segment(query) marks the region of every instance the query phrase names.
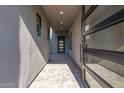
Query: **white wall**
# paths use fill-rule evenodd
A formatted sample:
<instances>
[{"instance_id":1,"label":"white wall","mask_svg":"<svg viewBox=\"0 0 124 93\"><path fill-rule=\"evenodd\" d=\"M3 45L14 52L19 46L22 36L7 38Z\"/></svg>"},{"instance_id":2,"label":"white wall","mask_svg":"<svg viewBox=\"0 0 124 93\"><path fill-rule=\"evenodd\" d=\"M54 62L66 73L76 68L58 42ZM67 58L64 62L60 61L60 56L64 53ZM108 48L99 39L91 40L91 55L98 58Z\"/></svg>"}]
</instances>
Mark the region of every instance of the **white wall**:
<instances>
[{"instance_id":1,"label":"white wall","mask_svg":"<svg viewBox=\"0 0 124 93\"><path fill-rule=\"evenodd\" d=\"M27 87L38 73L45 65L48 61L49 57L49 40L47 40L47 29L48 23L43 11L42 10L41 6L0 6L0 44L1 42L0 49L0 87ZM36 34L36 11L42 18L42 32L41 37L38 37Z\"/></svg>"},{"instance_id":2,"label":"white wall","mask_svg":"<svg viewBox=\"0 0 124 93\"><path fill-rule=\"evenodd\" d=\"M72 32L72 50L69 49L69 54L79 67L81 68L82 64L81 66L80 59L80 50L81 36L81 9L80 11L74 22L71 27L69 31L70 32Z\"/></svg>"}]
</instances>

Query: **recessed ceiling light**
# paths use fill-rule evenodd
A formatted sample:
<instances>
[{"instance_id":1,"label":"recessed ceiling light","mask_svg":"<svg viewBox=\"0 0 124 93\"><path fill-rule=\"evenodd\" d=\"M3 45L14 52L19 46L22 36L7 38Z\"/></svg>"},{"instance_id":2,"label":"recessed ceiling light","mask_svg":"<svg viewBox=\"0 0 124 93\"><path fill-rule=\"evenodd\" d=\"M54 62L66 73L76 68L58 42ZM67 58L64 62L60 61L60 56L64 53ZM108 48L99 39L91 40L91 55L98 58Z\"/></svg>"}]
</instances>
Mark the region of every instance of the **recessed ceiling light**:
<instances>
[{"instance_id":1,"label":"recessed ceiling light","mask_svg":"<svg viewBox=\"0 0 124 93\"><path fill-rule=\"evenodd\" d=\"M60 14L63 15L65 13L62 11L60 11Z\"/></svg>"},{"instance_id":2,"label":"recessed ceiling light","mask_svg":"<svg viewBox=\"0 0 124 93\"><path fill-rule=\"evenodd\" d=\"M60 29L63 29L63 27L60 27Z\"/></svg>"},{"instance_id":3,"label":"recessed ceiling light","mask_svg":"<svg viewBox=\"0 0 124 93\"><path fill-rule=\"evenodd\" d=\"M63 21L61 21L60 24L63 24Z\"/></svg>"}]
</instances>

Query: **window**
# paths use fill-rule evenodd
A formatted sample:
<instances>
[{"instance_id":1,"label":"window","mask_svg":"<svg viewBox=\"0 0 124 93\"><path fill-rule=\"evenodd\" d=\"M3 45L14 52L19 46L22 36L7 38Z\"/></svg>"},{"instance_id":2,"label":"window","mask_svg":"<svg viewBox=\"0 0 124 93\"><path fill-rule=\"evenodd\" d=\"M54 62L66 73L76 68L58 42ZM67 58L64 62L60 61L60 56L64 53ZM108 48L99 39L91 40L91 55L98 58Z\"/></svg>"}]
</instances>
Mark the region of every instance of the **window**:
<instances>
[{"instance_id":1,"label":"window","mask_svg":"<svg viewBox=\"0 0 124 93\"><path fill-rule=\"evenodd\" d=\"M47 39L50 40L50 27L48 27L47 35Z\"/></svg>"},{"instance_id":2,"label":"window","mask_svg":"<svg viewBox=\"0 0 124 93\"><path fill-rule=\"evenodd\" d=\"M70 32L69 35L69 49L72 50L72 32Z\"/></svg>"},{"instance_id":3,"label":"window","mask_svg":"<svg viewBox=\"0 0 124 93\"><path fill-rule=\"evenodd\" d=\"M90 28L89 29L89 24L85 26L85 32L87 32Z\"/></svg>"},{"instance_id":4,"label":"window","mask_svg":"<svg viewBox=\"0 0 124 93\"><path fill-rule=\"evenodd\" d=\"M37 12L36 14L36 24L37 36L41 36L41 18Z\"/></svg>"}]
</instances>

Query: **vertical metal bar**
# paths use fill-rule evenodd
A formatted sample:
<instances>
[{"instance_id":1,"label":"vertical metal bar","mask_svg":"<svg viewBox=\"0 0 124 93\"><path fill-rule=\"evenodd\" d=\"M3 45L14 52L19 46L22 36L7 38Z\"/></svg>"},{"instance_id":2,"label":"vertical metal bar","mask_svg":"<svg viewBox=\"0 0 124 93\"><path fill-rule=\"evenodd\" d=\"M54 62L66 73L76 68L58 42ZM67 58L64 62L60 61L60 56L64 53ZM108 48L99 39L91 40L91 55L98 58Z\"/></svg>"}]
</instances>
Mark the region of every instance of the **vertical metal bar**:
<instances>
[{"instance_id":1,"label":"vertical metal bar","mask_svg":"<svg viewBox=\"0 0 124 93\"><path fill-rule=\"evenodd\" d=\"M82 48L83 50L82 45L82 41L80 44L80 62L82 62L82 51L83 53Z\"/></svg>"},{"instance_id":2,"label":"vertical metal bar","mask_svg":"<svg viewBox=\"0 0 124 93\"><path fill-rule=\"evenodd\" d=\"M88 58L87 51L85 51L85 63L88 62ZM87 48L88 44L84 44L86 45L85 49L87 50Z\"/></svg>"},{"instance_id":3,"label":"vertical metal bar","mask_svg":"<svg viewBox=\"0 0 124 93\"><path fill-rule=\"evenodd\" d=\"M83 74L83 80L86 81L85 69L86 61L86 54L85 50L86 44L85 37L83 37L83 63L82 61L83 67L82 66L83 71L82 76Z\"/></svg>"},{"instance_id":4,"label":"vertical metal bar","mask_svg":"<svg viewBox=\"0 0 124 93\"><path fill-rule=\"evenodd\" d=\"M80 63L81 61L81 43L80 45Z\"/></svg>"},{"instance_id":5,"label":"vertical metal bar","mask_svg":"<svg viewBox=\"0 0 124 93\"><path fill-rule=\"evenodd\" d=\"M81 38L82 36L81 41L83 42L81 42L83 47L81 51L82 51L82 59L83 57L82 64L82 78L84 82L85 80L85 68L84 64L85 62L84 51L84 47L85 43L84 42L83 33L85 29L84 27L84 23L85 23L83 19L84 19L85 13L85 6L83 4L82 8L82 12L81 25Z\"/></svg>"}]
</instances>

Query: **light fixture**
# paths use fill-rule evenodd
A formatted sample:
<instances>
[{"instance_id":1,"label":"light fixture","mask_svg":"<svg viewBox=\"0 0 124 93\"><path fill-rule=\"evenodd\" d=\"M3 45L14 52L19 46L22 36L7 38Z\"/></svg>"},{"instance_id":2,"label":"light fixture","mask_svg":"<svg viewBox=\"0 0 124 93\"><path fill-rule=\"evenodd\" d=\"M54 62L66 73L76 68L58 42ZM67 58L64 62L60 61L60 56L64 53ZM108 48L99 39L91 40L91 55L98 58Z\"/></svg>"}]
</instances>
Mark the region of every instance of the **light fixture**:
<instances>
[{"instance_id":1,"label":"light fixture","mask_svg":"<svg viewBox=\"0 0 124 93\"><path fill-rule=\"evenodd\" d=\"M60 27L60 29L63 29L63 27Z\"/></svg>"},{"instance_id":2,"label":"light fixture","mask_svg":"<svg viewBox=\"0 0 124 93\"><path fill-rule=\"evenodd\" d=\"M58 12L62 15L65 13L62 11Z\"/></svg>"},{"instance_id":3,"label":"light fixture","mask_svg":"<svg viewBox=\"0 0 124 93\"><path fill-rule=\"evenodd\" d=\"M63 24L63 21L61 21L60 24Z\"/></svg>"}]
</instances>

